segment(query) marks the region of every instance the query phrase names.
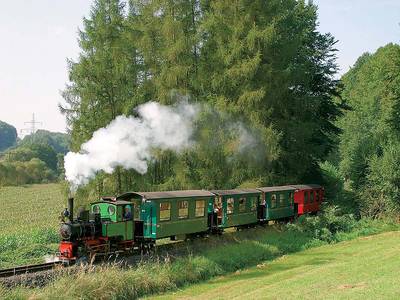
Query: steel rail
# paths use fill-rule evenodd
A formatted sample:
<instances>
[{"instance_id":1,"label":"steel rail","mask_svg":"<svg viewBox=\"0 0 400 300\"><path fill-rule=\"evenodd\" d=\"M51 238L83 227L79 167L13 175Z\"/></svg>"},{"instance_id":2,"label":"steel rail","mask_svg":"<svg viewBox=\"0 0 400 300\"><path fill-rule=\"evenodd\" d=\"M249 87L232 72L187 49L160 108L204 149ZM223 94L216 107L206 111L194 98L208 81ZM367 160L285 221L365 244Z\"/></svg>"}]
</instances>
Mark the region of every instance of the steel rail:
<instances>
[{"instance_id":1,"label":"steel rail","mask_svg":"<svg viewBox=\"0 0 400 300\"><path fill-rule=\"evenodd\" d=\"M31 265L20 266L7 269L4 269L0 270L0 277L8 277L16 275L19 275L27 273L32 273L41 271L48 270L55 268L57 265L61 265L63 263L60 261L55 261L57 262L52 262L39 264Z\"/></svg>"}]
</instances>

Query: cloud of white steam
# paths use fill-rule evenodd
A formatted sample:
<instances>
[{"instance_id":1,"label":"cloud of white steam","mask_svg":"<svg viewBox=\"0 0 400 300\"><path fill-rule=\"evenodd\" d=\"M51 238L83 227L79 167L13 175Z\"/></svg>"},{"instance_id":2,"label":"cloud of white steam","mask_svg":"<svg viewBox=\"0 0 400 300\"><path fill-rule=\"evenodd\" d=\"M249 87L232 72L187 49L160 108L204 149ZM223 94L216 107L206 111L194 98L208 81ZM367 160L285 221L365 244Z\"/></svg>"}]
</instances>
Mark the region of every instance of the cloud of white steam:
<instances>
[{"instance_id":1,"label":"cloud of white steam","mask_svg":"<svg viewBox=\"0 0 400 300\"><path fill-rule=\"evenodd\" d=\"M237 154L241 154L247 151L252 150L254 151L254 148L257 147L257 140L253 133L248 130L241 122L230 123L229 129L235 133L237 137L238 141L238 146L236 150Z\"/></svg>"},{"instance_id":2,"label":"cloud of white steam","mask_svg":"<svg viewBox=\"0 0 400 300\"><path fill-rule=\"evenodd\" d=\"M80 185L85 184L101 170L107 173L112 173L117 166L121 166L127 169L133 169L142 174L147 173L148 161L152 159L152 149L157 148L178 151L190 147L193 123L198 113L197 106L182 102L176 106L170 107L161 105L155 102L149 102L138 107L138 117L131 117L119 116L106 127L96 131L91 139L82 145L80 153L69 152L65 157L64 162L66 179L74 189Z\"/></svg>"}]
</instances>

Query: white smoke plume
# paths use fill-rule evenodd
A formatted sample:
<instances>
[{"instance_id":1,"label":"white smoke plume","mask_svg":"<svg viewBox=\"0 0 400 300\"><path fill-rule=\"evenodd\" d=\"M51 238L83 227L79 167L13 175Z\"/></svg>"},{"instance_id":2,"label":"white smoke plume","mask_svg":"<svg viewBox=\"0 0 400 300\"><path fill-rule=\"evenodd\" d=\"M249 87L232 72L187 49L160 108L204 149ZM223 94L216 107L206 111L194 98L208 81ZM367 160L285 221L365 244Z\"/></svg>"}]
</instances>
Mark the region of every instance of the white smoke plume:
<instances>
[{"instance_id":1,"label":"white smoke plume","mask_svg":"<svg viewBox=\"0 0 400 300\"><path fill-rule=\"evenodd\" d=\"M142 174L147 173L148 161L152 159L152 149L157 148L179 151L191 146L191 137L193 130L193 123L198 113L198 107L187 102L181 102L176 106L164 106L154 102L149 102L137 107L138 117L119 116L107 126L96 131L90 140L82 145L80 153L69 152L65 157L64 162L66 179L75 190L79 185L85 184L101 170L107 173L112 173L117 166L121 166L127 169L133 169Z\"/></svg>"},{"instance_id":2,"label":"white smoke plume","mask_svg":"<svg viewBox=\"0 0 400 300\"><path fill-rule=\"evenodd\" d=\"M238 146L236 150L237 153L240 154L247 151L251 151L255 152L254 149L258 146L257 142L258 142L253 132L252 133L249 129L245 127L243 123L239 122L237 122L229 124L229 130L230 130L236 134L238 141Z\"/></svg>"}]
</instances>

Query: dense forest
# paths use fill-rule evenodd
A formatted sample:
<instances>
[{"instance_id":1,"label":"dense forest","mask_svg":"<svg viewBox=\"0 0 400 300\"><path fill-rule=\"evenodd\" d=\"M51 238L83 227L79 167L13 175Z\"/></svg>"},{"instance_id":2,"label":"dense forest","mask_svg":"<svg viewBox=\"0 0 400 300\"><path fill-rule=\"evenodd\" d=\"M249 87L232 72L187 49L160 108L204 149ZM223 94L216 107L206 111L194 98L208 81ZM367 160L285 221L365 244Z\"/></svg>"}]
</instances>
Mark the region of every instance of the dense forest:
<instances>
[{"instance_id":1,"label":"dense forest","mask_svg":"<svg viewBox=\"0 0 400 300\"><path fill-rule=\"evenodd\" d=\"M359 58L353 67L342 77L343 87L342 97L350 107L343 117L337 122L342 131L338 141L338 153L337 158L332 160L337 165L341 175L350 190L355 192L355 199L357 199L361 214L373 216L380 216L386 213L399 212L400 204L400 173L398 169L400 159L400 45L389 44L377 50L374 54L366 53Z\"/></svg>"}]
</instances>

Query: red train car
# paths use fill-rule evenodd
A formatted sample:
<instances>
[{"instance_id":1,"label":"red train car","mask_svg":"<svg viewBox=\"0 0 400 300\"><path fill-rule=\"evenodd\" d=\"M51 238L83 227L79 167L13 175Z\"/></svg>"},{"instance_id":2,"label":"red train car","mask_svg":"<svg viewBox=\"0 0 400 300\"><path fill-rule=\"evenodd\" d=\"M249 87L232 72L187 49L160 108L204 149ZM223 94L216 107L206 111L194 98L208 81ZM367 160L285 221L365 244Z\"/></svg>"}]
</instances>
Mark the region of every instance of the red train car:
<instances>
[{"instance_id":1,"label":"red train car","mask_svg":"<svg viewBox=\"0 0 400 300\"><path fill-rule=\"evenodd\" d=\"M297 211L299 216L303 214L310 213L315 213L320 210L320 205L324 198L324 189L322 186L315 184L311 184L307 185L293 185L294 189L295 187L294 200L295 204L297 204Z\"/></svg>"}]
</instances>

